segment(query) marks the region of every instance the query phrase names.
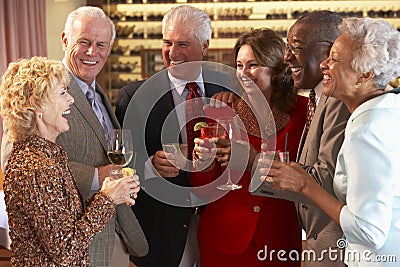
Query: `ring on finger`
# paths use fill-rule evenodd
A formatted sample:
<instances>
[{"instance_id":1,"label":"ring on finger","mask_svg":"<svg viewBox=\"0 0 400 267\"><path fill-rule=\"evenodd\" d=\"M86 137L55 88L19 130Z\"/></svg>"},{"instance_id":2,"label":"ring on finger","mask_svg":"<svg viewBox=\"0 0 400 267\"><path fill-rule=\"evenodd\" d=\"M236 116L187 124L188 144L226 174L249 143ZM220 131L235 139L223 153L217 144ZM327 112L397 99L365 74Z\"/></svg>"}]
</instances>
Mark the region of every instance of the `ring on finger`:
<instances>
[{"instance_id":1,"label":"ring on finger","mask_svg":"<svg viewBox=\"0 0 400 267\"><path fill-rule=\"evenodd\" d=\"M274 184L274 182L273 178L269 177L268 176L265 180L267 183L271 185L272 184Z\"/></svg>"}]
</instances>

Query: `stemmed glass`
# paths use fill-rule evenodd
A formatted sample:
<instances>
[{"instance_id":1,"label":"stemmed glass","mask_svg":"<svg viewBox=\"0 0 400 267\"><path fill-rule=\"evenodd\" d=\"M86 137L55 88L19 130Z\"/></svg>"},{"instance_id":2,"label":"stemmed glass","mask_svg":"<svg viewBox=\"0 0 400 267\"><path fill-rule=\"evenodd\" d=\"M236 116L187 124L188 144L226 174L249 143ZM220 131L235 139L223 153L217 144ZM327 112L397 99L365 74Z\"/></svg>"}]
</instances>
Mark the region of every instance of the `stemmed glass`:
<instances>
[{"instance_id":1,"label":"stemmed glass","mask_svg":"<svg viewBox=\"0 0 400 267\"><path fill-rule=\"evenodd\" d=\"M114 129L109 141L107 155L110 162L115 165L121 168L113 169L111 172L111 177L116 178L120 178L123 176L121 170L122 166L123 167L127 166L132 159L133 155L133 146L132 137L131 133L129 129Z\"/></svg>"},{"instance_id":2,"label":"stemmed glass","mask_svg":"<svg viewBox=\"0 0 400 267\"><path fill-rule=\"evenodd\" d=\"M239 134L239 129L237 124L234 119L235 118L222 118L217 120L217 126L216 135L215 137L226 139L230 139L231 141L235 138L238 138ZM242 188L242 185L233 183L230 177L230 171L228 167L226 168L227 176L227 181L225 184L219 185L218 184L217 189L222 190L236 190Z\"/></svg>"}]
</instances>

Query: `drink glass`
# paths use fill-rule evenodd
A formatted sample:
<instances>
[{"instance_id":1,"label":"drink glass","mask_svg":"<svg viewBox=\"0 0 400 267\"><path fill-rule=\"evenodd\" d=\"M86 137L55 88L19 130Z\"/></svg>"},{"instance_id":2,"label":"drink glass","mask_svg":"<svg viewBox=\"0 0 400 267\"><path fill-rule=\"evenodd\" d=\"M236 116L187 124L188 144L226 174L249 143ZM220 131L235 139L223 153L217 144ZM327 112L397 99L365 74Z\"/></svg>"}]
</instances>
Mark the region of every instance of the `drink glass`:
<instances>
[{"instance_id":1,"label":"drink glass","mask_svg":"<svg viewBox=\"0 0 400 267\"><path fill-rule=\"evenodd\" d=\"M267 163L263 163L258 166L259 170L261 168L265 168L270 169L274 160L278 160L281 162L289 163L289 151L272 151L264 150L262 144L262 149L260 157L262 159L268 159ZM270 186L274 184L273 180L268 177L267 176L265 181L266 181L269 186L270 184Z\"/></svg>"},{"instance_id":2,"label":"drink glass","mask_svg":"<svg viewBox=\"0 0 400 267\"><path fill-rule=\"evenodd\" d=\"M234 140L234 138L238 138L239 134L239 129L237 124L234 119L235 118L222 118L217 120L217 128L215 132L216 136L215 137L226 139ZM218 184L217 189L222 190L236 190L242 188L242 185L233 183L230 177L230 171L228 167L226 168L227 176L227 181L225 184L219 185Z\"/></svg>"},{"instance_id":3,"label":"drink glass","mask_svg":"<svg viewBox=\"0 0 400 267\"><path fill-rule=\"evenodd\" d=\"M108 147L107 154L110 163L119 167L121 167L117 169L113 169L111 172L111 177L116 178L121 178L122 176L121 169L123 167L127 166L133 157L133 145L131 133L129 129L114 129L110 139L108 143ZM136 154L135 159L136 161Z\"/></svg>"},{"instance_id":4,"label":"drink glass","mask_svg":"<svg viewBox=\"0 0 400 267\"><path fill-rule=\"evenodd\" d=\"M289 151L278 151L278 158L280 162L290 163L289 162Z\"/></svg>"},{"instance_id":5,"label":"drink glass","mask_svg":"<svg viewBox=\"0 0 400 267\"><path fill-rule=\"evenodd\" d=\"M215 144L214 143L210 141L210 139L217 136L216 130L217 132L217 124L215 123L210 123L206 125L201 125L200 131L201 131L200 135L200 139L204 140L203 141L203 146L209 149L215 148Z\"/></svg>"},{"instance_id":6,"label":"drink glass","mask_svg":"<svg viewBox=\"0 0 400 267\"><path fill-rule=\"evenodd\" d=\"M162 145L163 149L163 150L166 154L166 156L170 163L176 167L180 169L184 169L186 165L186 158L187 154L186 149L187 151L187 145L176 143L167 143Z\"/></svg>"},{"instance_id":7,"label":"drink glass","mask_svg":"<svg viewBox=\"0 0 400 267\"><path fill-rule=\"evenodd\" d=\"M261 158L263 159L278 160L281 162L289 163L289 151L262 151L261 154Z\"/></svg>"}]
</instances>

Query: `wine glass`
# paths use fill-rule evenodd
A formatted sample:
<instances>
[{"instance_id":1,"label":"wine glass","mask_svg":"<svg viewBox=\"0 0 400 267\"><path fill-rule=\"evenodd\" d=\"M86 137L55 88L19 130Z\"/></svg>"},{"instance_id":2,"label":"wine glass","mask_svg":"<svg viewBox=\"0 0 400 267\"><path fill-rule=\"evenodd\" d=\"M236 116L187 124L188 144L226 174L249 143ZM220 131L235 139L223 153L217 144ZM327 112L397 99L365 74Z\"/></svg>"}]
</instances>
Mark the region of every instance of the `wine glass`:
<instances>
[{"instance_id":1,"label":"wine glass","mask_svg":"<svg viewBox=\"0 0 400 267\"><path fill-rule=\"evenodd\" d=\"M111 172L111 177L116 178L122 178L122 173L120 168L127 166L132 159L133 155L133 146L132 137L131 133L129 129L114 129L108 144L108 148L107 155L110 162L115 165L121 167L117 169L113 169Z\"/></svg>"},{"instance_id":2,"label":"wine glass","mask_svg":"<svg viewBox=\"0 0 400 267\"><path fill-rule=\"evenodd\" d=\"M165 153L167 158L171 164L180 169L184 169L186 164L187 150L187 145L183 144L175 143L165 143L167 144L162 144L163 150Z\"/></svg>"},{"instance_id":3,"label":"wine glass","mask_svg":"<svg viewBox=\"0 0 400 267\"><path fill-rule=\"evenodd\" d=\"M216 137L226 139L230 139L231 141L239 136L238 130L239 132L239 130L238 126L235 121L234 118L220 118L222 119L217 119L217 130L215 131L217 136L214 137ZM226 170L227 174L227 181L225 184L219 185L218 184L217 189L222 190L236 190L242 188L242 185L233 183L231 180L230 175L230 171L228 166Z\"/></svg>"}]
</instances>

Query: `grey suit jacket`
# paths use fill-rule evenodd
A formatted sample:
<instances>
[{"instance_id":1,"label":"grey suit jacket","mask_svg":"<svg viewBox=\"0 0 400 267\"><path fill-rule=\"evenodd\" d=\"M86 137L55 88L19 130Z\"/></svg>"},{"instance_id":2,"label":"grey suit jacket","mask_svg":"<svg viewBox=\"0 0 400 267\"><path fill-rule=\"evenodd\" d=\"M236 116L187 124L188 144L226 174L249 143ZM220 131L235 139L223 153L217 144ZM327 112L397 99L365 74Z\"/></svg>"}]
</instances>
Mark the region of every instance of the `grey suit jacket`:
<instances>
[{"instance_id":1,"label":"grey suit jacket","mask_svg":"<svg viewBox=\"0 0 400 267\"><path fill-rule=\"evenodd\" d=\"M332 195L335 196L333 189L333 180L335 169L337 156L344 138L344 132L347 121L350 115L344 104L339 100L332 98L327 99L326 95L322 95L320 99L307 136L303 133L300 143L297 156L297 162L301 164L322 187ZM328 254L325 254L324 261L311 260L306 262L306 266L346 266L339 259L340 252L337 247L337 240L342 238L343 234L340 227L316 205L309 205L298 203L297 207L301 224L307 235L306 248L314 250L317 258L321 256L321 251L329 248L338 250L336 254L338 257L337 261L330 260Z\"/></svg>"},{"instance_id":2,"label":"grey suit jacket","mask_svg":"<svg viewBox=\"0 0 400 267\"><path fill-rule=\"evenodd\" d=\"M71 113L68 117L70 130L58 136L57 141L65 150L68 154L70 166L77 182L78 187L84 200L89 199L95 192L91 190L95 167L101 166L109 164L106 152L107 150L107 145L100 122L77 83L72 79L72 83L68 86L69 92L74 98L74 103L71 107ZM96 235L89 248L91 266L108 266L112 255L115 239L115 230L119 233L122 239L127 247L130 254L140 256L147 254L148 248L147 242L140 226L131 208L122 204L117 206L117 216L111 219L103 231ZM110 117L115 128L119 128L119 124L111 110L111 105L101 89L97 84L96 89L101 95Z\"/></svg>"}]
</instances>

